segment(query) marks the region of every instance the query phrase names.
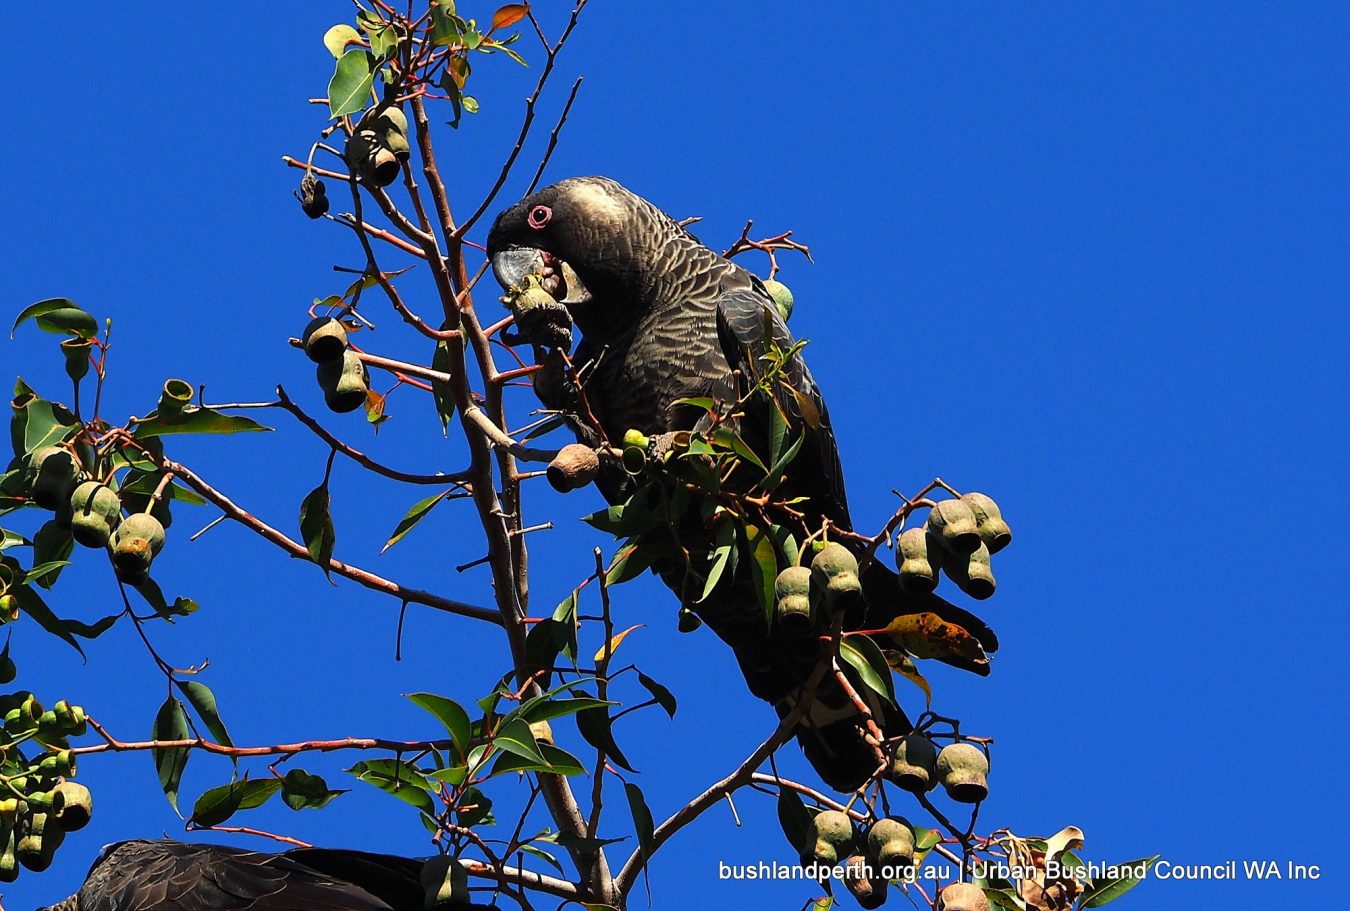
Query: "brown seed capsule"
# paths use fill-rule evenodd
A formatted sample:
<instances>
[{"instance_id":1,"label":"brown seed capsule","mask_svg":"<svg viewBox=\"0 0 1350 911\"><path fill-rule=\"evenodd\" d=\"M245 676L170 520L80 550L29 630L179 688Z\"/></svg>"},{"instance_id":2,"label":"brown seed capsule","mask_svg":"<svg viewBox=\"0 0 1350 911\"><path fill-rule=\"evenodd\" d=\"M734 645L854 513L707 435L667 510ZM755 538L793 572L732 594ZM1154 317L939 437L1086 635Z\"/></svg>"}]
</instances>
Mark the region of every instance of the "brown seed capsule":
<instances>
[{"instance_id":1,"label":"brown seed capsule","mask_svg":"<svg viewBox=\"0 0 1350 911\"><path fill-rule=\"evenodd\" d=\"M996 583L990 562L990 552L982 541L978 548L966 557L948 552L943 555L943 569L962 591L977 599L983 600L992 596L995 591Z\"/></svg>"},{"instance_id":2,"label":"brown seed capsule","mask_svg":"<svg viewBox=\"0 0 1350 911\"><path fill-rule=\"evenodd\" d=\"M868 858L861 855L855 855L848 858L844 865L843 884L858 903L861 908L871 910L883 906L887 896L888 882Z\"/></svg>"},{"instance_id":3,"label":"brown seed capsule","mask_svg":"<svg viewBox=\"0 0 1350 911\"><path fill-rule=\"evenodd\" d=\"M811 582L811 571L808 567L793 566L784 569L777 577L775 583L776 615L777 622L785 632L793 635L806 634L812 628L813 614L810 596Z\"/></svg>"},{"instance_id":4,"label":"brown seed capsule","mask_svg":"<svg viewBox=\"0 0 1350 911\"><path fill-rule=\"evenodd\" d=\"M897 743L893 760L886 777L902 788L916 794L924 794L937 784L936 767L938 752L933 742L921 733L911 732Z\"/></svg>"},{"instance_id":5,"label":"brown seed capsule","mask_svg":"<svg viewBox=\"0 0 1350 911\"><path fill-rule=\"evenodd\" d=\"M822 865L833 866L851 853L854 847L854 833L852 821L848 814L840 811L825 810L815 816L807 832L806 844L802 856L802 865L808 865L814 862Z\"/></svg>"},{"instance_id":6,"label":"brown seed capsule","mask_svg":"<svg viewBox=\"0 0 1350 911\"><path fill-rule=\"evenodd\" d=\"M589 447L581 444L569 444L561 449L546 469L546 476L553 489L564 493L584 487L593 482L599 471L599 461L597 453Z\"/></svg>"},{"instance_id":7,"label":"brown seed capsule","mask_svg":"<svg viewBox=\"0 0 1350 911\"><path fill-rule=\"evenodd\" d=\"M983 890L971 883L953 883L945 888L940 894L940 908L944 911L990 911L990 904Z\"/></svg>"},{"instance_id":8,"label":"brown seed capsule","mask_svg":"<svg viewBox=\"0 0 1350 911\"><path fill-rule=\"evenodd\" d=\"M939 539L946 550L958 555L968 555L977 549L981 543L974 512L968 503L960 499L941 500L931 509L927 521L928 527Z\"/></svg>"},{"instance_id":9,"label":"brown seed capsule","mask_svg":"<svg viewBox=\"0 0 1350 911\"><path fill-rule=\"evenodd\" d=\"M329 204L324 183L308 171L302 178L298 190L294 195L300 201L302 210L309 218L314 219L322 217L329 209Z\"/></svg>"},{"instance_id":10,"label":"brown seed capsule","mask_svg":"<svg viewBox=\"0 0 1350 911\"><path fill-rule=\"evenodd\" d=\"M973 744L959 742L946 745L939 754L936 769L941 782L949 797L959 802L976 803L983 800L988 794L989 761L984 752Z\"/></svg>"},{"instance_id":11,"label":"brown seed capsule","mask_svg":"<svg viewBox=\"0 0 1350 911\"><path fill-rule=\"evenodd\" d=\"M993 499L982 493L973 492L962 495L962 499L969 504L975 516L980 536L991 554L996 554L1011 542L1012 536L1010 528L1002 516L999 508Z\"/></svg>"},{"instance_id":12,"label":"brown seed capsule","mask_svg":"<svg viewBox=\"0 0 1350 911\"><path fill-rule=\"evenodd\" d=\"M347 331L340 321L332 317L319 317L312 320L306 327L302 336L302 341L305 353L315 364L340 359L348 347Z\"/></svg>"},{"instance_id":13,"label":"brown seed capsule","mask_svg":"<svg viewBox=\"0 0 1350 911\"><path fill-rule=\"evenodd\" d=\"M936 588L941 561L941 546L923 527L912 527L903 532L897 542L896 555L900 581L905 590L917 594L929 594Z\"/></svg>"}]
</instances>

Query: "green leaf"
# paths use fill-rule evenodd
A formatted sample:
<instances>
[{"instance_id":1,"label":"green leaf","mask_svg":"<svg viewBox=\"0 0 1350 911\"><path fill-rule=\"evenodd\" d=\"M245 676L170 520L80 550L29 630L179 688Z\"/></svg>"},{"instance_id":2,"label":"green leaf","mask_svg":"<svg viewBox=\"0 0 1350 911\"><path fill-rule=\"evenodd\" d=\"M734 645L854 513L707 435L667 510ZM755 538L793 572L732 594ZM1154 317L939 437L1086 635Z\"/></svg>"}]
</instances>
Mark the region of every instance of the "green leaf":
<instances>
[{"instance_id":1,"label":"green leaf","mask_svg":"<svg viewBox=\"0 0 1350 911\"><path fill-rule=\"evenodd\" d=\"M297 811L305 809L322 809L335 798L349 791L330 789L324 778L309 773L302 769L294 768L289 770L280 782L283 802L291 809Z\"/></svg>"},{"instance_id":2,"label":"green leaf","mask_svg":"<svg viewBox=\"0 0 1350 911\"><path fill-rule=\"evenodd\" d=\"M622 547L611 561L606 573L606 585L615 585L624 583L640 576L652 564L652 547L643 547L643 541Z\"/></svg>"},{"instance_id":3,"label":"green leaf","mask_svg":"<svg viewBox=\"0 0 1350 911\"><path fill-rule=\"evenodd\" d=\"M567 875L565 870L560 861L552 855L533 845L529 844L523 844L519 846L519 850L529 854L549 864L563 876Z\"/></svg>"},{"instance_id":4,"label":"green leaf","mask_svg":"<svg viewBox=\"0 0 1350 911\"><path fill-rule=\"evenodd\" d=\"M323 38L323 43L335 59L341 59L349 44L361 42L360 34L352 26L345 24L337 24L328 29Z\"/></svg>"},{"instance_id":5,"label":"green leaf","mask_svg":"<svg viewBox=\"0 0 1350 911\"><path fill-rule=\"evenodd\" d=\"M233 746L228 730L220 717L216 697L209 687L197 681L175 681L178 687L217 743L227 746Z\"/></svg>"},{"instance_id":6,"label":"green leaf","mask_svg":"<svg viewBox=\"0 0 1350 911\"><path fill-rule=\"evenodd\" d=\"M210 789L202 794L195 803L190 820L199 827L213 827L223 823L239 810L253 809L262 805L282 788L282 782L274 778L250 780L246 777L229 784Z\"/></svg>"},{"instance_id":7,"label":"green leaf","mask_svg":"<svg viewBox=\"0 0 1350 911\"><path fill-rule=\"evenodd\" d=\"M355 48L346 51L336 62L335 70L328 87L330 117L335 118L360 111L369 99L374 77L370 56L365 49Z\"/></svg>"},{"instance_id":8,"label":"green leaf","mask_svg":"<svg viewBox=\"0 0 1350 911\"><path fill-rule=\"evenodd\" d=\"M431 38L433 44L437 46L449 46L459 43L460 36L466 26L463 20L455 14L455 3L451 0L442 0L431 6L432 21Z\"/></svg>"},{"instance_id":9,"label":"green leaf","mask_svg":"<svg viewBox=\"0 0 1350 911\"><path fill-rule=\"evenodd\" d=\"M769 533L755 526L746 524L745 529L752 559L750 563L752 582L759 597L761 610L765 620L766 630L772 627L775 604L775 584L778 573L778 557L773 539Z\"/></svg>"},{"instance_id":10,"label":"green leaf","mask_svg":"<svg viewBox=\"0 0 1350 911\"><path fill-rule=\"evenodd\" d=\"M1089 888L1084 893L1080 907L1085 909L1104 906L1128 892L1140 882L1142 878L1132 875L1126 875L1116 879L1094 880ZM1160 855L1155 855L1145 858L1118 865L1125 868L1141 867L1146 871L1159 859Z\"/></svg>"},{"instance_id":11,"label":"green leaf","mask_svg":"<svg viewBox=\"0 0 1350 911\"><path fill-rule=\"evenodd\" d=\"M434 807L430 794L435 789L422 772L410 763L395 759L375 759L357 763L347 771L362 781L371 784L430 815L434 815Z\"/></svg>"},{"instance_id":12,"label":"green leaf","mask_svg":"<svg viewBox=\"0 0 1350 911\"><path fill-rule=\"evenodd\" d=\"M165 619L170 619L174 616L185 616L199 609L197 603L191 599L180 597L176 598L172 605L168 604L158 584L148 578L145 582L132 586L146 601L159 616Z\"/></svg>"},{"instance_id":13,"label":"green leaf","mask_svg":"<svg viewBox=\"0 0 1350 911\"><path fill-rule=\"evenodd\" d=\"M74 423L56 414L52 403L42 399L34 399L25 406L24 449L26 453L32 453L41 448L61 443L75 431Z\"/></svg>"},{"instance_id":14,"label":"green leaf","mask_svg":"<svg viewBox=\"0 0 1350 911\"><path fill-rule=\"evenodd\" d=\"M540 696L528 701L517 710L519 717L532 724L561 717L581 711L615 705L615 702L590 698L570 698L554 699Z\"/></svg>"},{"instance_id":15,"label":"green leaf","mask_svg":"<svg viewBox=\"0 0 1350 911\"><path fill-rule=\"evenodd\" d=\"M67 566L71 565L71 562L67 560L60 560L58 561L51 561L37 565L25 572L23 582L29 584L43 579L50 574L55 573Z\"/></svg>"},{"instance_id":16,"label":"green leaf","mask_svg":"<svg viewBox=\"0 0 1350 911\"><path fill-rule=\"evenodd\" d=\"M796 440L790 445L786 452L783 452L765 474L770 478L777 478L795 458L800 450L805 438L804 434L798 436Z\"/></svg>"},{"instance_id":17,"label":"green leaf","mask_svg":"<svg viewBox=\"0 0 1350 911\"><path fill-rule=\"evenodd\" d=\"M15 663L10 655L10 638L6 637L5 645L0 651L0 685L5 685L13 682L17 675L17 669Z\"/></svg>"},{"instance_id":18,"label":"green leaf","mask_svg":"<svg viewBox=\"0 0 1350 911\"><path fill-rule=\"evenodd\" d=\"M493 746L533 762L544 764L545 760L539 750L538 744L527 722L522 718L517 718L504 723L495 733L492 738Z\"/></svg>"},{"instance_id":19,"label":"green leaf","mask_svg":"<svg viewBox=\"0 0 1350 911\"><path fill-rule=\"evenodd\" d=\"M635 783L625 782L624 787L638 840L640 852L640 861L644 866L650 857L654 840L654 820L641 790Z\"/></svg>"},{"instance_id":20,"label":"green leaf","mask_svg":"<svg viewBox=\"0 0 1350 911\"><path fill-rule=\"evenodd\" d=\"M602 752L627 771L636 772L620 750L614 739L612 731L612 720L606 710L597 708L578 712L575 717L578 729L585 740L593 747Z\"/></svg>"},{"instance_id":21,"label":"green leaf","mask_svg":"<svg viewBox=\"0 0 1350 911\"><path fill-rule=\"evenodd\" d=\"M67 622L57 617L54 613L31 587L23 586L10 591L17 598L21 612L30 617L45 630L66 642L84 657L84 651L68 627Z\"/></svg>"},{"instance_id":22,"label":"green leaf","mask_svg":"<svg viewBox=\"0 0 1350 911\"><path fill-rule=\"evenodd\" d=\"M646 688L660 706L667 712L669 717L673 719L677 708L676 698L670 690L638 670L638 678L641 685Z\"/></svg>"},{"instance_id":23,"label":"green leaf","mask_svg":"<svg viewBox=\"0 0 1350 911\"><path fill-rule=\"evenodd\" d=\"M438 417L441 423L443 434L447 433L449 425L455 414L455 399L448 383L432 380L432 394ZM454 360L450 353L448 341L439 341L433 351L431 365L432 369L440 373L451 374L454 369ZM454 327L447 321L441 325L442 332Z\"/></svg>"},{"instance_id":24,"label":"green leaf","mask_svg":"<svg viewBox=\"0 0 1350 911\"><path fill-rule=\"evenodd\" d=\"M713 398L706 397L688 397L678 399L671 404L674 406L688 406L701 409L710 412L714 410L716 404Z\"/></svg>"},{"instance_id":25,"label":"green leaf","mask_svg":"<svg viewBox=\"0 0 1350 911\"><path fill-rule=\"evenodd\" d=\"M777 802L777 813L781 829L792 849L800 855L807 846L808 833L813 820L812 814L806 807L798 794L789 788L780 786Z\"/></svg>"},{"instance_id":26,"label":"green leaf","mask_svg":"<svg viewBox=\"0 0 1350 911\"><path fill-rule=\"evenodd\" d=\"M702 593L696 603L704 602L715 588L725 569L735 546L735 526L728 515L718 525L715 535L715 543L711 563Z\"/></svg>"},{"instance_id":27,"label":"green leaf","mask_svg":"<svg viewBox=\"0 0 1350 911\"><path fill-rule=\"evenodd\" d=\"M471 736L471 721L466 711L456 702L445 697L429 693L414 693L407 696L409 700L438 719L447 730L461 757L466 753Z\"/></svg>"},{"instance_id":28,"label":"green leaf","mask_svg":"<svg viewBox=\"0 0 1350 911\"><path fill-rule=\"evenodd\" d=\"M33 555L35 579L40 587L50 590L57 580L63 567L69 565L75 542L69 529L61 526L55 519L45 523L33 537ZM38 569L44 570L38 573Z\"/></svg>"},{"instance_id":29,"label":"green leaf","mask_svg":"<svg viewBox=\"0 0 1350 911\"><path fill-rule=\"evenodd\" d=\"M890 668L879 646L868 635L850 635L840 641L839 656L856 669L863 683L869 688L891 704L895 704L895 696L890 675Z\"/></svg>"},{"instance_id":30,"label":"green leaf","mask_svg":"<svg viewBox=\"0 0 1350 911\"><path fill-rule=\"evenodd\" d=\"M172 808L178 813L178 793L181 777L191 752L185 748L156 748L152 751L155 765L162 789ZM156 741L180 741L191 739L187 716L182 702L170 695L160 708L153 723L150 738Z\"/></svg>"},{"instance_id":31,"label":"green leaf","mask_svg":"<svg viewBox=\"0 0 1350 911\"><path fill-rule=\"evenodd\" d=\"M380 550L381 555L408 534L435 506L453 492L453 488L449 488L415 503L404 516L398 524L393 534Z\"/></svg>"},{"instance_id":32,"label":"green leaf","mask_svg":"<svg viewBox=\"0 0 1350 911\"><path fill-rule=\"evenodd\" d=\"M37 302L24 309L17 317L11 331L11 339L19 326L29 319L35 319L40 329L47 332L58 334L68 334L87 339L95 337L98 331L98 323L94 317L74 304L71 300L63 298L55 298Z\"/></svg>"},{"instance_id":33,"label":"green leaf","mask_svg":"<svg viewBox=\"0 0 1350 911\"><path fill-rule=\"evenodd\" d=\"M242 415L228 415L206 407L187 408L179 415L171 419L161 418L157 411L137 424L133 435L139 440L168 435L200 433L218 435L246 432L266 432L273 429Z\"/></svg>"},{"instance_id":34,"label":"green leaf","mask_svg":"<svg viewBox=\"0 0 1350 911\"><path fill-rule=\"evenodd\" d=\"M558 774L566 776L584 774L585 770L578 759L569 753L550 744L539 742L537 744L543 761L538 762L510 752L502 752L490 771L490 777L510 772L524 772L531 771Z\"/></svg>"},{"instance_id":35,"label":"green leaf","mask_svg":"<svg viewBox=\"0 0 1350 911\"><path fill-rule=\"evenodd\" d=\"M299 514L300 532L310 557L315 563L323 568L327 575L330 571L330 562L335 544L335 529L329 510L330 496L325 482L305 496L301 504Z\"/></svg>"},{"instance_id":36,"label":"green leaf","mask_svg":"<svg viewBox=\"0 0 1350 911\"><path fill-rule=\"evenodd\" d=\"M738 434L729 427L725 426L718 428L713 435L713 442L731 450L743 460L751 463L767 474L768 469Z\"/></svg>"},{"instance_id":37,"label":"green leaf","mask_svg":"<svg viewBox=\"0 0 1350 911\"><path fill-rule=\"evenodd\" d=\"M0 529L0 552L18 546L31 546L32 542L18 533L5 529Z\"/></svg>"},{"instance_id":38,"label":"green leaf","mask_svg":"<svg viewBox=\"0 0 1350 911\"><path fill-rule=\"evenodd\" d=\"M601 531L616 535L622 534L622 521L624 509L623 505L613 506L582 518L582 521Z\"/></svg>"}]
</instances>

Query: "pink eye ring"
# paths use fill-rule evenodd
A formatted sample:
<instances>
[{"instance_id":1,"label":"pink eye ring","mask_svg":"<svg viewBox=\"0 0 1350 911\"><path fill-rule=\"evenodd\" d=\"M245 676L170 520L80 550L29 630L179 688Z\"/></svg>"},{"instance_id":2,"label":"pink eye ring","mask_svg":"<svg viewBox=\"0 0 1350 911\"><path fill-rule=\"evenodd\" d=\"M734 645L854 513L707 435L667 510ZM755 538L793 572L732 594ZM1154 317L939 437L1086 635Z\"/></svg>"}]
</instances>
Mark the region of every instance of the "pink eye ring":
<instances>
[{"instance_id":1,"label":"pink eye ring","mask_svg":"<svg viewBox=\"0 0 1350 911\"><path fill-rule=\"evenodd\" d=\"M528 213L527 222L530 227L537 230L542 229L548 224L552 216L552 211L548 206L542 205L537 205Z\"/></svg>"}]
</instances>

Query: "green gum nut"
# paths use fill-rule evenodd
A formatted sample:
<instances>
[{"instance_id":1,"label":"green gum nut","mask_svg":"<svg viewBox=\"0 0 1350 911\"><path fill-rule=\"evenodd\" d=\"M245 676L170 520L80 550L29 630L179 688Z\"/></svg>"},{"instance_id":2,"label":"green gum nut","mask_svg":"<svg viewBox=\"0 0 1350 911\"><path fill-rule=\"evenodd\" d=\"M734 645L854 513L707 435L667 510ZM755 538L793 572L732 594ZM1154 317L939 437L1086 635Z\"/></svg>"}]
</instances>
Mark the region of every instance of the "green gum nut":
<instances>
[{"instance_id":1,"label":"green gum nut","mask_svg":"<svg viewBox=\"0 0 1350 911\"><path fill-rule=\"evenodd\" d=\"M914 831L907 821L899 818L882 818L872 825L867 834L868 855L881 869L879 876L890 879L899 878L906 868L913 866L916 843Z\"/></svg>"},{"instance_id":2,"label":"green gum nut","mask_svg":"<svg viewBox=\"0 0 1350 911\"><path fill-rule=\"evenodd\" d=\"M18 619L19 612L18 597L12 594L7 593L0 596L0 624Z\"/></svg>"},{"instance_id":3,"label":"green gum nut","mask_svg":"<svg viewBox=\"0 0 1350 911\"><path fill-rule=\"evenodd\" d=\"M50 813L40 812L30 816L26 825L22 827L24 834L18 840L15 853L20 864L34 872L42 872L49 868L56 851L64 839L64 831L55 821Z\"/></svg>"},{"instance_id":4,"label":"green gum nut","mask_svg":"<svg viewBox=\"0 0 1350 911\"><path fill-rule=\"evenodd\" d=\"M12 828L3 841L3 849L0 853L0 882L6 883L15 881L19 874L19 867L16 852L16 833Z\"/></svg>"},{"instance_id":5,"label":"green gum nut","mask_svg":"<svg viewBox=\"0 0 1350 911\"><path fill-rule=\"evenodd\" d=\"M84 547L101 548L106 546L121 518L121 505L117 494L110 488L96 481L86 481L77 486L71 498L71 529L74 539Z\"/></svg>"},{"instance_id":6,"label":"green gum nut","mask_svg":"<svg viewBox=\"0 0 1350 911\"><path fill-rule=\"evenodd\" d=\"M80 469L72 454L61 447L46 447L34 453L31 463L36 472L32 488L33 499L42 509L55 510L68 504L71 494L77 483Z\"/></svg>"},{"instance_id":7,"label":"green gum nut","mask_svg":"<svg viewBox=\"0 0 1350 911\"><path fill-rule=\"evenodd\" d=\"M944 555L943 568L961 590L976 599L983 600L992 596L997 588L990 561L990 552L982 541L978 548L967 556L948 553Z\"/></svg>"},{"instance_id":8,"label":"green gum nut","mask_svg":"<svg viewBox=\"0 0 1350 911\"><path fill-rule=\"evenodd\" d=\"M940 546L923 527L913 527L904 531L898 539L896 553L900 581L906 591L917 594L931 593L937 587L939 575L938 571L941 565Z\"/></svg>"},{"instance_id":9,"label":"green gum nut","mask_svg":"<svg viewBox=\"0 0 1350 911\"><path fill-rule=\"evenodd\" d=\"M842 544L828 543L812 559L811 570L813 582L819 591L823 592L831 610L849 610L859 602L861 595L861 585L857 575L858 565L856 557Z\"/></svg>"},{"instance_id":10,"label":"green gum nut","mask_svg":"<svg viewBox=\"0 0 1350 911\"><path fill-rule=\"evenodd\" d=\"M988 794L989 761L985 753L973 744L957 742L946 746L939 753L936 770L941 782L949 797L962 803L976 803L983 800Z\"/></svg>"},{"instance_id":11,"label":"green gum nut","mask_svg":"<svg viewBox=\"0 0 1350 911\"><path fill-rule=\"evenodd\" d=\"M803 635L810 632L813 622L813 613L810 593L812 576L809 567L791 566L780 572L775 581L776 617L778 623L784 631L794 635Z\"/></svg>"},{"instance_id":12,"label":"green gum nut","mask_svg":"<svg viewBox=\"0 0 1350 911\"><path fill-rule=\"evenodd\" d=\"M402 132L391 129L383 135L384 146L391 152L399 163L407 162L411 156L410 146L407 136Z\"/></svg>"},{"instance_id":13,"label":"green gum nut","mask_svg":"<svg viewBox=\"0 0 1350 911\"><path fill-rule=\"evenodd\" d=\"M429 910L449 905L467 905L469 895L466 869L454 858L442 854L431 858L423 864L420 876L421 883L424 893L424 907Z\"/></svg>"},{"instance_id":14,"label":"green gum nut","mask_svg":"<svg viewBox=\"0 0 1350 911\"><path fill-rule=\"evenodd\" d=\"M945 888L940 894L940 908L944 911L990 911L990 904L983 890L974 884L968 883L953 883Z\"/></svg>"},{"instance_id":15,"label":"green gum nut","mask_svg":"<svg viewBox=\"0 0 1350 911\"><path fill-rule=\"evenodd\" d=\"M377 127L387 133L396 133L406 137L409 132L409 125L405 113L398 107L391 105L380 110L376 118Z\"/></svg>"},{"instance_id":16,"label":"green gum nut","mask_svg":"<svg viewBox=\"0 0 1350 911\"><path fill-rule=\"evenodd\" d=\"M165 531L163 525L154 516L144 513L138 513L128 517L121 522L117 535L118 540L133 538L144 539L148 544L152 558L158 555L165 542Z\"/></svg>"},{"instance_id":17,"label":"green gum nut","mask_svg":"<svg viewBox=\"0 0 1350 911\"><path fill-rule=\"evenodd\" d=\"M975 516L980 536L991 554L997 553L1009 544L1012 539L1010 527L1003 518L999 508L993 499L982 493L972 492L963 495L961 499L969 504Z\"/></svg>"},{"instance_id":18,"label":"green gum nut","mask_svg":"<svg viewBox=\"0 0 1350 911\"><path fill-rule=\"evenodd\" d=\"M622 442L624 447L636 447L646 450L650 445L650 439L640 431L635 429L630 428L623 435Z\"/></svg>"},{"instance_id":19,"label":"green gum nut","mask_svg":"<svg viewBox=\"0 0 1350 911\"><path fill-rule=\"evenodd\" d=\"M646 448L634 446L625 446L622 452L621 461L626 473L633 475L640 474L646 466L647 458Z\"/></svg>"},{"instance_id":20,"label":"green gum nut","mask_svg":"<svg viewBox=\"0 0 1350 911\"><path fill-rule=\"evenodd\" d=\"M927 521L928 527L941 542L944 548L954 554L967 555L975 551L982 543L978 530L975 515L970 505L962 499L947 499L939 502L931 508Z\"/></svg>"},{"instance_id":21,"label":"green gum nut","mask_svg":"<svg viewBox=\"0 0 1350 911\"><path fill-rule=\"evenodd\" d=\"M896 744L894 756L887 774L888 779L905 790L917 794L924 794L937 784L936 768L938 753L936 746L924 734L913 732L904 737Z\"/></svg>"},{"instance_id":22,"label":"green gum nut","mask_svg":"<svg viewBox=\"0 0 1350 911\"><path fill-rule=\"evenodd\" d=\"M868 911L882 907L885 903L887 896L888 882L869 858L862 855L855 855L848 858L844 864L843 884L860 906Z\"/></svg>"},{"instance_id":23,"label":"green gum nut","mask_svg":"<svg viewBox=\"0 0 1350 911\"><path fill-rule=\"evenodd\" d=\"M364 178L377 187L387 187L397 179L401 169L399 157L382 141L370 156L363 174Z\"/></svg>"},{"instance_id":24,"label":"green gum nut","mask_svg":"<svg viewBox=\"0 0 1350 911\"><path fill-rule=\"evenodd\" d=\"M91 819L93 806L92 795L84 785L70 781L62 781L53 790L53 810L58 824L66 831L76 831L86 826Z\"/></svg>"},{"instance_id":25,"label":"green gum nut","mask_svg":"<svg viewBox=\"0 0 1350 911\"><path fill-rule=\"evenodd\" d=\"M152 562L164 544L164 530L162 524L152 516L139 512L122 521L115 536L112 559L116 574L123 583L138 585L146 581Z\"/></svg>"},{"instance_id":26,"label":"green gum nut","mask_svg":"<svg viewBox=\"0 0 1350 911\"><path fill-rule=\"evenodd\" d=\"M833 866L852 852L854 845L854 834L852 821L848 814L841 811L825 810L815 816L807 832L806 846L803 853L802 861L803 865L808 865L812 862L823 865Z\"/></svg>"},{"instance_id":27,"label":"green gum nut","mask_svg":"<svg viewBox=\"0 0 1350 911\"><path fill-rule=\"evenodd\" d=\"M338 319L331 317L319 317L312 320L306 327L302 336L303 347L307 356L317 364L340 359L348 347L347 331Z\"/></svg>"},{"instance_id":28,"label":"green gum nut","mask_svg":"<svg viewBox=\"0 0 1350 911\"><path fill-rule=\"evenodd\" d=\"M319 384L324 393L326 403L331 410L338 413L347 413L358 409L365 403L368 390L368 374L357 353L349 349L344 351L341 358L318 364L317 375Z\"/></svg>"},{"instance_id":29,"label":"green gum nut","mask_svg":"<svg viewBox=\"0 0 1350 911\"><path fill-rule=\"evenodd\" d=\"M65 369L67 374L73 381L78 382L88 374L91 365L90 356L94 343L92 339L72 338L61 342L60 347L65 360Z\"/></svg>"},{"instance_id":30,"label":"green gum nut","mask_svg":"<svg viewBox=\"0 0 1350 911\"><path fill-rule=\"evenodd\" d=\"M161 419L172 421L181 417L185 409L191 402L193 395L193 387L185 381L180 379L169 379L164 384L158 405L158 414Z\"/></svg>"}]
</instances>

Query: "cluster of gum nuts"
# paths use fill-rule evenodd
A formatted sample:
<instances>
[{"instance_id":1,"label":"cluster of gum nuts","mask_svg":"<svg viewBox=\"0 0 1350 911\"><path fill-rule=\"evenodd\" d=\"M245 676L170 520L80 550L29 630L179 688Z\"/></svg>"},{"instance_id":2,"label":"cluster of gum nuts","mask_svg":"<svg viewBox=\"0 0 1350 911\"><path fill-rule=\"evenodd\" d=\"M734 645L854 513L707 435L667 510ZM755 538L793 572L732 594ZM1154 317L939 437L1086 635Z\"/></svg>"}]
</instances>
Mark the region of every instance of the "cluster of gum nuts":
<instances>
[{"instance_id":1,"label":"cluster of gum nuts","mask_svg":"<svg viewBox=\"0 0 1350 911\"><path fill-rule=\"evenodd\" d=\"M125 583L135 585L146 581L153 561L163 547L166 536L162 522L148 511L122 517L123 505L117 492L100 481L90 478L70 450L57 446L47 446L34 451L27 459L24 488L35 504L54 513L57 525L69 529L75 541L89 548L109 548L117 577ZM0 613L8 617L16 605L6 600L16 596L8 594L0 596Z\"/></svg>"},{"instance_id":2,"label":"cluster of gum nuts","mask_svg":"<svg viewBox=\"0 0 1350 911\"><path fill-rule=\"evenodd\" d=\"M48 711L29 693L17 693L0 697L0 710L4 711L4 738L11 744L23 740L32 740L51 747L27 764L27 769L6 777L5 788L0 797L0 882L12 882L18 877L20 865L37 873L47 869L66 832L79 830L89 822L92 812L92 799L87 787L67 779L75 774L77 761L66 745L66 738L83 734L87 721L83 709L61 700ZM8 747L0 747L0 753L8 753Z\"/></svg>"},{"instance_id":3,"label":"cluster of gum nuts","mask_svg":"<svg viewBox=\"0 0 1350 911\"><path fill-rule=\"evenodd\" d=\"M317 364L316 375L327 405L333 412L344 413L353 411L365 404L369 390L369 374L358 354L349 347L347 332L340 320L332 317L317 317L308 324L302 336L302 345L307 356Z\"/></svg>"}]
</instances>

